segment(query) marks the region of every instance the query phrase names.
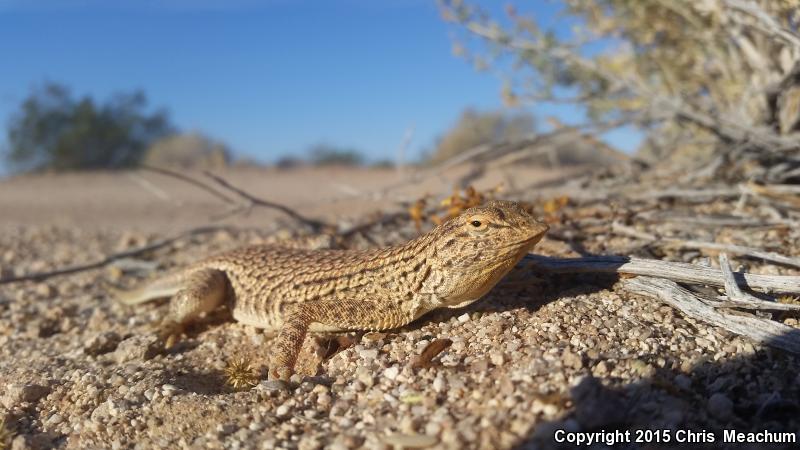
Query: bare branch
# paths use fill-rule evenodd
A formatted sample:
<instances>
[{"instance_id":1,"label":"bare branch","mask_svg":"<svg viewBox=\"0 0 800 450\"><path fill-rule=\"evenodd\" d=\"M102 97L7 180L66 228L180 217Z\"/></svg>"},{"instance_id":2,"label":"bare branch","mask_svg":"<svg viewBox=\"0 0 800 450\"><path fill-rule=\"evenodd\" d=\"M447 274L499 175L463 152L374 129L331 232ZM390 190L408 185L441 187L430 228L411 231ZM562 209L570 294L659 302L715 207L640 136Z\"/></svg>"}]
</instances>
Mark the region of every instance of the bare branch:
<instances>
[{"instance_id":1,"label":"bare branch","mask_svg":"<svg viewBox=\"0 0 800 450\"><path fill-rule=\"evenodd\" d=\"M800 35L790 29L784 27L780 24L769 14L765 11L755 2L746 0L723 0L726 5L733 9L741 11L756 19L754 26L764 33L770 36L775 37L800 50Z\"/></svg>"},{"instance_id":2,"label":"bare branch","mask_svg":"<svg viewBox=\"0 0 800 450\"><path fill-rule=\"evenodd\" d=\"M739 287L736 281L728 260L727 254L723 252L719 256L720 269L723 277L725 291L730 304L726 306L750 309L767 310L767 309L776 310L796 310L800 309L800 305L771 302L765 301L742 291Z\"/></svg>"},{"instance_id":3,"label":"bare branch","mask_svg":"<svg viewBox=\"0 0 800 450\"><path fill-rule=\"evenodd\" d=\"M315 231L319 231L323 229L335 229L335 227L329 224L313 219L308 218L298 213L287 206L274 202L262 199L254 196L241 189L234 186L221 177L207 171L203 172L216 182L225 188L235 193L253 205L274 209L278 210L309 227Z\"/></svg>"},{"instance_id":4,"label":"bare branch","mask_svg":"<svg viewBox=\"0 0 800 450\"><path fill-rule=\"evenodd\" d=\"M71 274L103 267L123 258L127 258L149 252L172 244L178 240L197 235L229 229L231 227L221 226L203 226L180 232L146 245L118 253L114 253L96 261L82 264L73 265L50 271L32 273L15 276L0 278L0 285L14 283L24 281L39 281L57 276Z\"/></svg>"},{"instance_id":5,"label":"bare branch","mask_svg":"<svg viewBox=\"0 0 800 450\"><path fill-rule=\"evenodd\" d=\"M612 231L620 234L651 242L656 245L680 248L685 249L699 249L723 251L753 258L769 261L783 265L796 267L800 267L800 259L779 254L774 252L770 252L759 249L732 244L727 244L669 238L659 238L658 236L645 232L639 231L614 221L612 225Z\"/></svg>"},{"instance_id":6,"label":"bare branch","mask_svg":"<svg viewBox=\"0 0 800 450\"><path fill-rule=\"evenodd\" d=\"M235 203L234 199L206 184L191 177L178 172L163 168L143 164L139 166L141 169L157 173L181 180L197 187L209 193L213 196L227 203Z\"/></svg>"},{"instance_id":7,"label":"bare branch","mask_svg":"<svg viewBox=\"0 0 800 450\"><path fill-rule=\"evenodd\" d=\"M332 225L313 219L308 218L284 205L258 198L231 184L221 177L207 171L203 173L222 187L236 194L244 200L244 204L212 187L207 184L187 175L167 169L145 165L141 165L143 169L151 171L178 179L197 187L225 202L234 205L213 220L219 220L249 210L254 206L262 207L279 210L295 220L307 226L316 232L326 229L336 229Z\"/></svg>"},{"instance_id":8,"label":"bare branch","mask_svg":"<svg viewBox=\"0 0 800 450\"><path fill-rule=\"evenodd\" d=\"M719 327L736 334L748 337L757 343L770 346L796 354L800 354L800 331L786 325L770 320L747 315L725 313L703 302L693 294L672 281L647 277L622 280L622 287L633 293L656 298L661 301L679 310L686 315L700 321Z\"/></svg>"},{"instance_id":9,"label":"bare branch","mask_svg":"<svg viewBox=\"0 0 800 450\"><path fill-rule=\"evenodd\" d=\"M523 263L531 265L537 269L552 273L612 273L657 277L679 282L700 284L723 287L724 283L723 276L720 270L710 267L683 263L623 256L597 256L577 258L558 258L529 254L524 258ZM732 272L738 284L751 288L772 293L800 294L800 276L778 276L754 274L739 272Z\"/></svg>"},{"instance_id":10,"label":"bare branch","mask_svg":"<svg viewBox=\"0 0 800 450\"><path fill-rule=\"evenodd\" d=\"M656 214L649 212L644 212L636 215L636 219L641 219L649 222L660 223L669 222L694 227L698 226L711 227L738 227L742 228L747 227L760 228L788 226L784 221L767 221L757 218L753 218L730 216L697 216L676 214L671 212Z\"/></svg>"}]
</instances>

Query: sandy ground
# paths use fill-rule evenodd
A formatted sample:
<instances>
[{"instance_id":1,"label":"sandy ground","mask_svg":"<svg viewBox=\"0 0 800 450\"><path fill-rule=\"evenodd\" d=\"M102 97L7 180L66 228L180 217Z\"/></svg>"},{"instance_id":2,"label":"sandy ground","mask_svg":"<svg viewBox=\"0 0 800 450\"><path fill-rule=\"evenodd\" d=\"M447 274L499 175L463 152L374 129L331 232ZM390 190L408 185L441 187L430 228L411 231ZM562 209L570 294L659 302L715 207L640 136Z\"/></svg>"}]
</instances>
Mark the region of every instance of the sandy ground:
<instances>
[{"instance_id":1,"label":"sandy ground","mask_svg":"<svg viewBox=\"0 0 800 450\"><path fill-rule=\"evenodd\" d=\"M184 341L164 355L147 352L152 324L164 316L167 306L163 301L130 309L109 298L108 285L130 285L213 252L255 242L288 241L293 245L325 245L325 241L287 229L276 233L276 215L258 212L235 222L242 228L191 237L171 246L105 267L41 281L0 285L0 421L0 448L147 448L335 448L574 448L574 443L556 441L557 433L605 431L603 449L615 438L619 448L686 448L688 441L716 448L763 448L759 443L724 443L726 429L738 432L795 432L798 428L800 363L794 358L684 316L669 307L623 292L614 278L583 275L546 276L521 266L483 300L466 309L436 312L401 330L350 336L355 343L321 362L317 377L301 379L298 387L288 391L264 380L237 391L226 380L225 369L237 358L247 358L256 377L264 378L272 337L256 329L231 322L222 310L190 329ZM24 176L0 182L0 276L6 277L90 261L155 240L172 230L193 226L226 209L225 205L186 185L153 173ZM226 173L226 178L254 194L295 205L300 212L321 217L356 217L385 207L386 199L351 198L398 181L394 172L304 171L286 173L246 171ZM449 339L454 343L425 368L413 370L408 363L434 339ZM437 190L448 192L452 181L438 179L412 186L392 201ZM518 187L566 175L531 168L511 178ZM564 242L546 237L536 251L547 255L577 256ZM409 225L386 231L384 242L400 242L416 235ZM591 239L583 243L587 252L614 253L615 242ZM486 189L509 174L495 174L475 184ZM768 448L791 448L780 443Z\"/></svg>"},{"instance_id":2,"label":"sandy ground","mask_svg":"<svg viewBox=\"0 0 800 450\"><path fill-rule=\"evenodd\" d=\"M149 231L163 233L206 222L235 206L185 182L153 172L134 171L128 172L55 174L22 176L0 179L0 226L53 225L96 229ZM412 171L401 173L392 169L365 169L333 168L299 168L287 170L247 168L233 169L217 173L230 183L258 197L287 205L307 216L327 219L362 218L366 214L395 208L399 202L412 202L427 193L438 195L452 191L455 182L469 170L455 169L440 176L428 177L420 182L414 181ZM472 183L478 190L487 190L502 184L507 189L519 189L534 184L557 180L583 170L579 169L554 170L537 168L518 168L482 176ZM283 216L273 211L258 209L251 214L222 222L243 226L257 226L267 224ZM189 171L184 174L203 180L203 174ZM402 183L402 188L386 190Z\"/></svg>"}]
</instances>

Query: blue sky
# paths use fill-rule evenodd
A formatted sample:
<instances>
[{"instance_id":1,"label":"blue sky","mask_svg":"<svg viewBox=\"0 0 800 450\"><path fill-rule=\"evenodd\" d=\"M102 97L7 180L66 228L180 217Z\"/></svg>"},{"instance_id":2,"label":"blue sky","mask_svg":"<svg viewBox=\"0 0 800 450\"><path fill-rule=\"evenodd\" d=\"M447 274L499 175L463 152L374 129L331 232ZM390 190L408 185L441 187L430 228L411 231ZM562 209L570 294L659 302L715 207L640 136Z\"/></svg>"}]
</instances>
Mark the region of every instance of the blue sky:
<instances>
[{"instance_id":1,"label":"blue sky","mask_svg":"<svg viewBox=\"0 0 800 450\"><path fill-rule=\"evenodd\" d=\"M49 80L69 85L74 93L103 99L115 92L143 89L153 105L167 107L174 122L183 130L200 130L227 143L239 154L268 162L287 154L299 154L310 145L321 142L357 147L374 159L394 158L408 128L414 127L410 156L416 156L453 123L464 108L495 109L501 107L501 81L490 73L474 71L464 60L452 55L450 27L441 20L434 0L257 1L253 0L105 0L0 0L0 119L4 134L9 117L33 86ZM557 115L570 122L580 118L580 112L569 106L542 105L532 110L539 115ZM532 2L539 18L553 21L557 2ZM635 147L636 137L624 132L610 137L611 142L626 149Z\"/></svg>"}]
</instances>

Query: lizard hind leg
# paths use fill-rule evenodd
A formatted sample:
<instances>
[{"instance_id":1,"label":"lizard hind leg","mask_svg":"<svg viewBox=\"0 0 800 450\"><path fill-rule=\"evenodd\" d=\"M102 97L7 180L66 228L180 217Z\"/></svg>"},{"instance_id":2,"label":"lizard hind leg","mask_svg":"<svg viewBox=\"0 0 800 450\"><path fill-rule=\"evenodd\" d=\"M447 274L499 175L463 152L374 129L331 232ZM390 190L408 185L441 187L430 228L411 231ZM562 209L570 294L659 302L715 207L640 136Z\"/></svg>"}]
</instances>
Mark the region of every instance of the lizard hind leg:
<instances>
[{"instance_id":1,"label":"lizard hind leg","mask_svg":"<svg viewBox=\"0 0 800 450\"><path fill-rule=\"evenodd\" d=\"M159 337L164 343L165 348L171 348L183 332L186 326L198 318L201 314L210 312L223 303L227 289L227 278L224 272L212 269L202 269L191 273L184 280L183 285L171 299L168 314L159 326Z\"/></svg>"}]
</instances>

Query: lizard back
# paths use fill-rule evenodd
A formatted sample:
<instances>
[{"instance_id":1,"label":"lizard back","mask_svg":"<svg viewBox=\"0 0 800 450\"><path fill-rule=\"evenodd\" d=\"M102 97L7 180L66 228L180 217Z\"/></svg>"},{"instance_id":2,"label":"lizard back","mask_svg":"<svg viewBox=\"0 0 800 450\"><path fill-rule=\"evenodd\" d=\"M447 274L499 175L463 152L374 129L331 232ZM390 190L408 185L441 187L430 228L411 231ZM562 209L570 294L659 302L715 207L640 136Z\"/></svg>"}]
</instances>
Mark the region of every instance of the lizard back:
<instances>
[{"instance_id":1,"label":"lizard back","mask_svg":"<svg viewBox=\"0 0 800 450\"><path fill-rule=\"evenodd\" d=\"M365 302L410 301L430 275L428 239L424 236L401 246L369 250L308 250L268 245L256 245L237 249L209 258L191 269L214 269L225 273L229 284L228 299L234 317L237 321L262 328L279 329L287 308L293 304L328 299L357 299ZM412 306L408 312L415 315Z\"/></svg>"}]
</instances>

